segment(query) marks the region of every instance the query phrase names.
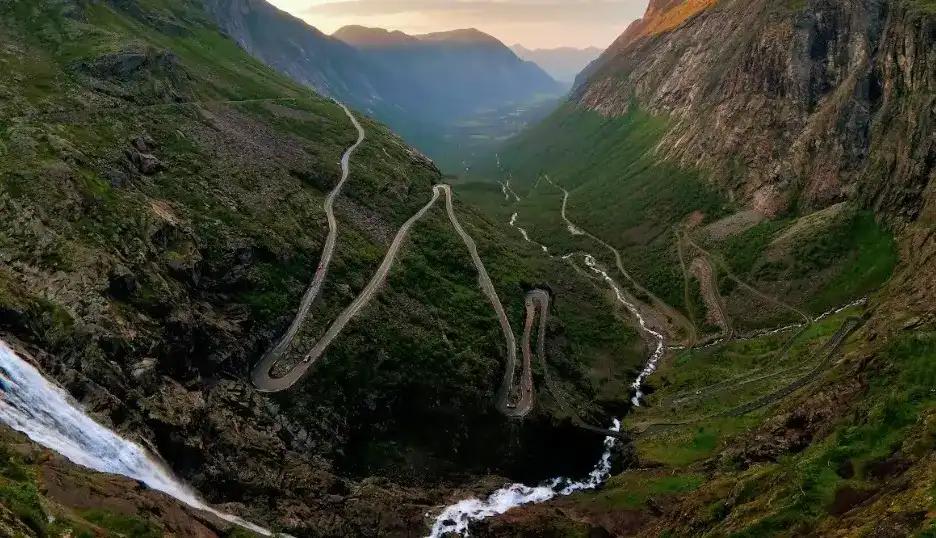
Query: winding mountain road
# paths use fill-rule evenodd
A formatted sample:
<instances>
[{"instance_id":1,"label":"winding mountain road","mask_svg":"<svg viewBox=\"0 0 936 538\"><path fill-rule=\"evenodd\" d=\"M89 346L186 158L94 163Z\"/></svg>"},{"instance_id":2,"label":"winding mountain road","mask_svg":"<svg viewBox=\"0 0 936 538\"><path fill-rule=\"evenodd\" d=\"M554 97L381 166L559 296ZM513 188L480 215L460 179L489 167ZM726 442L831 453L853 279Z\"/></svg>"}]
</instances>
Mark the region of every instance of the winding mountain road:
<instances>
[{"instance_id":1,"label":"winding mountain road","mask_svg":"<svg viewBox=\"0 0 936 538\"><path fill-rule=\"evenodd\" d=\"M524 364L527 372L531 370L530 343L534 319L539 311L539 319L537 339L537 354L542 366L547 388L564 412L569 415L572 422L576 427L602 435L623 438L621 432L591 425L582 420L575 411L568 403L552 379L546 361L545 345L547 321L550 303L550 294L543 290L538 289L528 292L525 299L526 319L522 343Z\"/></svg>"},{"instance_id":2,"label":"winding mountain road","mask_svg":"<svg viewBox=\"0 0 936 538\"><path fill-rule=\"evenodd\" d=\"M434 207L440 196L445 195L447 214L452 226L465 244L478 274L478 285L493 307L500 324L506 345L507 363L496 401L497 410L509 417L523 417L533 409L534 401L530 343L534 318L538 312L540 321L538 341L539 358L545 362L545 334L549 305L549 294L543 290L533 290L526 295L526 321L522 344L522 370L517 383L517 365L516 339L506 313L481 259L474 241L461 225L455 213L451 186L442 184L433 186L431 199L398 230L381 264L366 287L332 323L322 337L298 364L281 377L271 377L271 369L288 353L296 335L308 317L312 304L320 292L326 278L337 240L338 226L333 210L334 202L348 178L351 156L364 140L366 133L349 109L339 103L353 123L359 134L358 140L344 154L341 161L342 178L326 199L325 206L329 230L319 265L313 280L303 297L298 311L288 330L271 349L266 352L252 372L252 381L256 389L267 392L277 392L287 390L302 379L349 322L367 305L380 289L397 258L400 248L414 225ZM595 428L603 433L609 431Z\"/></svg>"},{"instance_id":3,"label":"winding mountain road","mask_svg":"<svg viewBox=\"0 0 936 538\"><path fill-rule=\"evenodd\" d=\"M743 280L734 273L729 265L722 258L717 257L694 241L689 233L685 231L684 236L688 244L700 252L705 257L714 262L724 271L726 276L732 280L738 285L753 294L767 301L775 304L795 313L799 316L803 318L805 324L809 325L813 323L813 318L804 311L785 302L776 297L766 294Z\"/></svg>"},{"instance_id":4,"label":"winding mountain road","mask_svg":"<svg viewBox=\"0 0 936 538\"><path fill-rule=\"evenodd\" d=\"M714 315L718 323L723 328L723 338L727 339L731 339L735 333L724 303L720 295L718 286L714 276L714 271L708 259L704 257L698 257L693 260L690 269L690 274L693 275L700 284L701 292L711 314Z\"/></svg>"}]
</instances>

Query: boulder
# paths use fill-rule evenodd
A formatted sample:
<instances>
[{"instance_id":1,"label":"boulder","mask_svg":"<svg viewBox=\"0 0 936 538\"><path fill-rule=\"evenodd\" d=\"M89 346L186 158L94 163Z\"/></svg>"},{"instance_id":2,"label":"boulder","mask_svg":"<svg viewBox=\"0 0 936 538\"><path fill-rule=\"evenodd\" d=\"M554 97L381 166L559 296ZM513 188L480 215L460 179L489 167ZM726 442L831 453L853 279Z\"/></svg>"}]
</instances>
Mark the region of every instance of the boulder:
<instances>
[{"instance_id":1,"label":"boulder","mask_svg":"<svg viewBox=\"0 0 936 538\"><path fill-rule=\"evenodd\" d=\"M142 153L150 152L156 148L156 142L148 135L143 135L135 138L131 141L131 145L138 151Z\"/></svg>"},{"instance_id":2,"label":"boulder","mask_svg":"<svg viewBox=\"0 0 936 538\"><path fill-rule=\"evenodd\" d=\"M113 168L109 168L102 173L103 177L108 181L109 185L113 188L118 188L126 186L130 183L130 175L125 171L115 167Z\"/></svg>"},{"instance_id":3,"label":"boulder","mask_svg":"<svg viewBox=\"0 0 936 538\"><path fill-rule=\"evenodd\" d=\"M154 155L149 153L142 153L132 148L125 151L127 157L133 164L141 174L149 176L154 175L165 169L165 165Z\"/></svg>"},{"instance_id":4,"label":"boulder","mask_svg":"<svg viewBox=\"0 0 936 538\"><path fill-rule=\"evenodd\" d=\"M156 359L152 358L143 358L132 365L131 370L131 376L134 381L144 386L150 385L151 384L158 380L158 374L156 369L157 365Z\"/></svg>"},{"instance_id":5,"label":"boulder","mask_svg":"<svg viewBox=\"0 0 936 538\"><path fill-rule=\"evenodd\" d=\"M145 175L153 175L165 169L164 164L152 154L144 154L140 153L138 155L139 159L137 164L140 172Z\"/></svg>"}]
</instances>

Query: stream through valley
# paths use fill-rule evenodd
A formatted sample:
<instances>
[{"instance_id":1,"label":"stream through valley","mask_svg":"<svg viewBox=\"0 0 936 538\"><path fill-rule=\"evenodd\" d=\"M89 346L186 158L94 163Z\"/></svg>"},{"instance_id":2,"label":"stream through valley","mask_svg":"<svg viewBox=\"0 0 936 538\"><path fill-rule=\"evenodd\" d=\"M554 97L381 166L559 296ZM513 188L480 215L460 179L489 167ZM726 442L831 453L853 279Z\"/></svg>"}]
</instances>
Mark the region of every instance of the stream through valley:
<instances>
[{"instance_id":1,"label":"stream through valley","mask_svg":"<svg viewBox=\"0 0 936 538\"><path fill-rule=\"evenodd\" d=\"M457 533L466 537L471 522L502 514L513 508L526 504L539 503L580 491L598 488L606 481L611 471L611 456L618 439L609 436L604 439L605 450L592 471L585 480L571 481L565 478L555 478L537 486L530 486L522 484L511 484L494 492L484 499L474 498L460 501L445 508L436 516L429 538L440 538L447 533ZM643 369L632 385L635 391L632 403L638 407L643 394L641 388L646 378L656 370L658 362L665 352L665 339L662 333L652 328L636 306L628 301L619 284L599 265L594 256L584 253L583 258L585 265L605 282L614 293L616 298L637 320L641 329L652 343L653 350ZM513 213L509 225L519 230L525 241L536 245L547 253L547 247L532 241L526 231L517 225L517 214ZM615 418L612 431L620 431L620 421ZM574 264L574 254L568 254L562 258Z\"/></svg>"}]
</instances>

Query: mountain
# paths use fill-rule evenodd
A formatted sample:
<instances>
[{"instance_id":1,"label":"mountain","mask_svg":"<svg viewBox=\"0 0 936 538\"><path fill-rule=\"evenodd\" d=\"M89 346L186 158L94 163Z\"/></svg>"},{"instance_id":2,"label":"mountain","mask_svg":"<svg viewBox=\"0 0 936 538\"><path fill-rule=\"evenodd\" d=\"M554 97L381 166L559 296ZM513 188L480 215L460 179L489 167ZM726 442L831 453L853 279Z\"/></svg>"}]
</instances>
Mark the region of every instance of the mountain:
<instances>
[{"instance_id":1,"label":"mountain","mask_svg":"<svg viewBox=\"0 0 936 538\"><path fill-rule=\"evenodd\" d=\"M357 51L339 40L333 39L298 19L262 0L205 0L205 6L222 30L252 55L300 83L311 87L323 95L332 96L367 110L381 104L380 88L393 82L394 78L390 72L361 58Z\"/></svg>"},{"instance_id":2,"label":"mountain","mask_svg":"<svg viewBox=\"0 0 936 538\"><path fill-rule=\"evenodd\" d=\"M220 27L252 55L298 82L314 88L324 95L335 97L387 124L407 140L421 149L447 170L458 169L467 155L461 148L501 134L502 129L490 126L468 137L461 136L458 124L470 121L473 116L504 108L521 109L529 102L551 94L556 101L563 92L562 87L535 65L519 59L499 41L476 30L462 30L417 36L358 26L346 27L329 36L262 0L206 0L205 5Z\"/></svg>"},{"instance_id":3,"label":"mountain","mask_svg":"<svg viewBox=\"0 0 936 538\"><path fill-rule=\"evenodd\" d=\"M411 36L400 31L390 31L378 28L371 28L362 26L350 25L341 28L331 35L332 37L357 48L378 47L411 44L419 41L418 38Z\"/></svg>"},{"instance_id":4,"label":"mountain","mask_svg":"<svg viewBox=\"0 0 936 538\"><path fill-rule=\"evenodd\" d=\"M425 514L471 490L511 481L588 473L601 450L601 437L578 428L572 418L608 424L607 414L628 404L629 384L644 362L643 346L603 288L558 257L551 258L502 221L486 218L454 187L455 229L442 199L426 208L444 177L431 161L379 122L315 94L308 86L321 83L334 95L366 98L352 82L367 74L330 57L331 52L359 57L358 50L301 27L256 2L206 4L199 0L122 1L12 0L0 4L0 156L0 338L57 384L95 420L146 447L202 499L256 523L297 536L425 536L431 521ZM142 536L244 536L225 527L204 533L194 517L135 481L90 475L32 446L24 457L4 451L0 482L0 528L15 528L14 536L44 536L71 531ZM337 227L327 278L291 346L296 363L363 290L377 290L306 376L288 391L272 394L255 390L249 377L253 367L289 330L327 250L332 201ZM554 298L541 328L543 353L520 378L536 387L535 407L521 420L497 411L510 357L501 323L524 327L526 293L535 289ZM128 466L138 460L39 410L32 426L67 429L85 451L116 452ZM8 395L27 389L6 367L0 374L5 421L22 428ZM370 282L392 247L398 258L383 278ZM286 70L294 69L302 84L251 56L245 48ZM396 233L424 207L423 217L395 244ZM491 283L482 290L474 256L483 261ZM353 146L341 192L329 197L342 179L342 156ZM498 295L505 314L500 320L485 292ZM275 21L273 44L257 24ZM66 480L54 473L59 467L78 474ZM360 146L353 117L366 134ZM218 12L232 17L220 30Z\"/></svg>"},{"instance_id":5,"label":"mountain","mask_svg":"<svg viewBox=\"0 0 936 538\"><path fill-rule=\"evenodd\" d=\"M536 49L530 50L518 44L512 46L511 50L519 57L537 64L558 81L569 82L574 81L576 77L589 63L598 58L602 52L600 48L592 47L582 49L567 47L548 49Z\"/></svg>"},{"instance_id":6,"label":"mountain","mask_svg":"<svg viewBox=\"0 0 936 538\"><path fill-rule=\"evenodd\" d=\"M474 28L468 29L461 29L449 31L443 31L424 34L420 34L416 36L420 41L441 43L456 44L472 46L488 46L495 47L502 50L504 44L500 41L492 36Z\"/></svg>"},{"instance_id":7,"label":"mountain","mask_svg":"<svg viewBox=\"0 0 936 538\"><path fill-rule=\"evenodd\" d=\"M646 312L668 312L669 341L690 347L665 356L647 378L646 402L623 420L634 439L635 467L610 479L606 490L519 509L476 525L472 536L594 535L599 536L928 536L936 527L930 493L936 453L929 439L936 406L936 382L926 372L936 354L936 299L934 295L936 140L932 112L936 103L936 13L933 3L899 0L868 2L827 1L653 0L643 18L633 24L583 74L568 103L543 122L505 143L486 170L475 169L475 201L493 215L507 211L498 183L507 180L524 199L511 210L530 237L560 251L590 253Z\"/></svg>"},{"instance_id":8,"label":"mountain","mask_svg":"<svg viewBox=\"0 0 936 538\"><path fill-rule=\"evenodd\" d=\"M574 87L578 88L608 60L627 50L630 45L639 40L653 37L672 29L704 10L716 4L718 0L650 0L648 7L643 17L632 22L626 29L599 57L595 59L575 78Z\"/></svg>"},{"instance_id":9,"label":"mountain","mask_svg":"<svg viewBox=\"0 0 936 538\"><path fill-rule=\"evenodd\" d=\"M355 25L341 27L331 36L358 48L377 48L396 45L412 45L421 42L428 42L484 46L498 46L503 44L494 37L473 28L414 35L409 35L403 32Z\"/></svg>"},{"instance_id":10,"label":"mountain","mask_svg":"<svg viewBox=\"0 0 936 538\"><path fill-rule=\"evenodd\" d=\"M475 29L458 30L414 36L384 30L358 27L344 27L332 36L357 47L365 58L374 64L392 67L405 89L396 94L395 101L405 110L412 111L431 122L445 122L469 117L481 111L508 103L523 102L538 94L557 94L562 92L560 85L535 64L521 60L500 41Z\"/></svg>"}]
</instances>

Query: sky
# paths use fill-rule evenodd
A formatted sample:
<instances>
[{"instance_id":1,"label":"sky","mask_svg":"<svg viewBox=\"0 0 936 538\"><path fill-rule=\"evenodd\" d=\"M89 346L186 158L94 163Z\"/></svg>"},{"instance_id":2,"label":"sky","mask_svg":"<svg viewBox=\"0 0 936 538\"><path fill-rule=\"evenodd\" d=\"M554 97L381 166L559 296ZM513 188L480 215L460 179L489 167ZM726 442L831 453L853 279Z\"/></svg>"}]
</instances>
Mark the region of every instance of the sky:
<instances>
[{"instance_id":1,"label":"sky","mask_svg":"<svg viewBox=\"0 0 936 538\"><path fill-rule=\"evenodd\" d=\"M342 26L352 24L385 28L414 34L474 27L492 35L509 45L518 43L530 48L550 48L562 46L606 48L623 31L630 22L640 17L646 8L648 0L269 0L272 4L301 18L322 31L330 34Z\"/></svg>"}]
</instances>

